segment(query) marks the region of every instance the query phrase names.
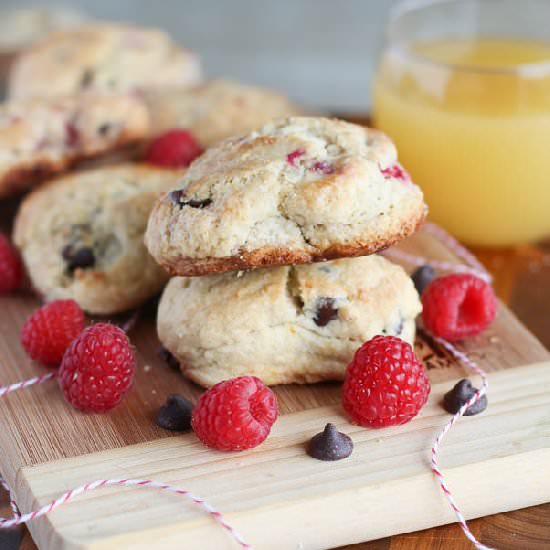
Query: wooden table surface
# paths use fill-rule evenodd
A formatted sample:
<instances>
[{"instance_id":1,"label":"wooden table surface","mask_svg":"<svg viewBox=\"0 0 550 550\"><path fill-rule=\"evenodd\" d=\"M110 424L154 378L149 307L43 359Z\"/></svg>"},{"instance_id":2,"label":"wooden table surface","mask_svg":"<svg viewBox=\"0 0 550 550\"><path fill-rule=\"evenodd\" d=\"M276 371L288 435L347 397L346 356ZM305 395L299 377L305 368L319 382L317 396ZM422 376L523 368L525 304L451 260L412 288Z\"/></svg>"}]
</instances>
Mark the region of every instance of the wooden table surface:
<instances>
[{"instance_id":1,"label":"wooden table surface","mask_svg":"<svg viewBox=\"0 0 550 550\"><path fill-rule=\"evenodd\" d=\"M541 341L550 349L550 242L534 246L524 246L502 251L473 250L495 276L494 286L498 294ZM470 525L474 533L484 544L500 549L537 550L550 548L550 503L505 514L499 514L471 521ZM459 527L455 524L413 533L395 536L367 543L346 547L346 550L400 550L413 548L417 550L464 550L473 548L463 535ZM0 531L0 550L36 550L35 546L25 528ZM9 515L6 494L0 493L0 516Z\"/></svg>"}]
</instances>

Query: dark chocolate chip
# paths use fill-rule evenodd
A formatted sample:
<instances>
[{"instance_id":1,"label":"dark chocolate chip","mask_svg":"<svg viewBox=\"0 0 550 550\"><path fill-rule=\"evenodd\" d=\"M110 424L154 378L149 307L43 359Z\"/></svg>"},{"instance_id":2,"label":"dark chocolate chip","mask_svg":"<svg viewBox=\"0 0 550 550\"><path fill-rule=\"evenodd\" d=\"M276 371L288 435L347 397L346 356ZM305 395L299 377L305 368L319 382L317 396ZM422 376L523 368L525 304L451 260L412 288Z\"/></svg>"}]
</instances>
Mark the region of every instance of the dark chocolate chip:
<instances>
[{"instance_id":1,"label":"dark chocolate chip","mask_svg":"<svg viewBox=\"0 0 550 550\"><path fill-rule=\"evenodd\" d=\"M80 82L80 88L83 89L87 88L92 84L94 76L94 72L92 69L88 68L83 71Z\"/></svg>"},{"instance_id":2,"label":"dark chocolate chip","mask_svg":"<svg viewBox=\"0 0 550 550\"><path fill-rule=\"evenodd\" d=\"M309 442L307 449L308 455L319 460L330 461L334 461L346 458L351 455L353 448L353 442L351 438L345 434L339 432L333 424L328 423L323 431L315 435Z\"/></svg>"},{"instance_id":3,"label":"dark chocolate chip","mask_svg":"<svg viewBox=\"0 0 550 550\"><path fill-rule=\"evenodd\" d=\"M182 431L190 429L191 425L191 418L193 406L191 402L181 395L176 394L172 394L168 396L165 404L160 407L157 416L157 424L164 429L175 431Z\"/></svg>"},{"instance_id":4,"label":"dark chocolate chip","mask_svg":"<svg viewBox=\"0 0 550 550\"><path fill-rule=\"evenodd\" d=\"M462 379L448 392L444 396L443 405L446 411L452 414L456 414L465 403L474 396L477 390L468 379ZM468 408L466 410L464 414L466 416L472 416L483 412L487 407L488 403L487 396L483 395L480 399Z\"/></svg>"},{"instance_id":5,"label":"dark chocolate chip","mask_svg":"<svg viewBox=\"0 0 550 550\"><path fill-rule=\"evenodd\" d=\"M181 204L185 206L189 206L193 208L197 208L201 209L206 207L210 205L212 203L212 199L207 198L207 199L198 200L192 199L191 200L182 202Z\"/></svg>"},{"instance_id":6,"label":"dark chocolate chip","mask_svg":"<svg viewBox=\"0 0 550 550\"><path fill-rule=\"evenodd\" d=\"M82 247L75 250L72 245L66 245L62 251L62 256L66 263L68 268L71 272L78 268L84 268L93 267L95 264L95 257L93 249L89 247Z\"/></svg>"},{"instance_id":7,"label":"dark chocolate chip","mask_svg":"<svg viewBox=\"0 0 550 550\"><path fill-rule=\"evenodd\" d=\"M314 322L319 326L322 327L326 326L329 322L338 318L338 308L334 308L335 300L332 298L321 298L318 300L316 314L314 318Z\"/></svg>"},{"instance_id":8,"label":"dark chocolate chip","mask_svg":"<svg viewBox=\"0 0 550 550\"><path fill-rule=\"evenodd\" d=\"M166 362L169 367L174 370L179 371L180 369L180 363L176 358L168 349L163 346L160 346L158 354L161 359Z\"/></svg>"},{"instance_id":9,"label":"dark chocolate chip","mask_svg":"<svg viewBox=\"0 0 550 550\"><path fill-rule=\"evenodd\" d=\"M436 273L433 267L429 265L423 265L413 272L411 276L416 289L420 295L424 290L436 277Z\"/></svg>"},{"instance_id":10,"label":"dark chocolate chip","mask_svg":"<svg viewBox=\"0 0 550 550\"><path fill-rule=\"evenodd\" d=\"M109 132L112 126L108 123L105 123L98 127L97 132L99 135L105 137Z\"/></svg>"},{"instance_id":11,"label":"dark chocolate chip","mask_svg":"<svg viewBox=\"0 0 550 550\"><path fill-rule=\"evenodd\" d=\"M205 199L199 199L181 200L185 198L185 194L183 190L177 190L169 193L169 197L172 202L180 207L187 206L194 208L202 209L212 204L212 199L209 198Z\"/></svg>"}]
</instances>

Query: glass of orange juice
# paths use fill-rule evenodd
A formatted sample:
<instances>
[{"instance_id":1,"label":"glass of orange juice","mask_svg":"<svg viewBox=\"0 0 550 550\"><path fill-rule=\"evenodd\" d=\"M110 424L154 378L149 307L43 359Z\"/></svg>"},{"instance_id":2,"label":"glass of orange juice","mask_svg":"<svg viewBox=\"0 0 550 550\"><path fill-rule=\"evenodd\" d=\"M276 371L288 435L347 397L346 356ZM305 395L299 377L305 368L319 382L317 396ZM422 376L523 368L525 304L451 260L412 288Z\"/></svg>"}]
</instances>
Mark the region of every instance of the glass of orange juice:
<instances>
[{"instance_id":1,"label":"glass of orange juice","mask_svg":"<svg viewBox=\"0 0 550 550\"><path fill-rule=\"evenodd\" d=\"M432 220L441 224L466 243L497 246L523 243L550 236L550 0L425 0L405 2L397 6L390 21L386 42L374 81L373 96L374 123L393 138L398 148L401 161L424 191Z\"/></svg>"}]
</instances>

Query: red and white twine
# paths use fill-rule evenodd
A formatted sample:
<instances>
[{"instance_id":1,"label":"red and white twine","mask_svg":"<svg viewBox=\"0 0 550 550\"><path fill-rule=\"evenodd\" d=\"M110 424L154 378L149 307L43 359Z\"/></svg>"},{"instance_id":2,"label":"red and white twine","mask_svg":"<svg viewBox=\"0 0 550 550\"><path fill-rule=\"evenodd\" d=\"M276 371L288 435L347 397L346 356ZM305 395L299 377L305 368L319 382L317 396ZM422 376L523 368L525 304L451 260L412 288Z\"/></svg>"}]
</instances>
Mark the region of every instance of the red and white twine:
<instances>
[{"instance_id":1,"label":"red and white twine","mask_svg":"<svg viewBox=\"0 0 550 550\"><path fill-rule=\"evenodd\" d=\"M13 514L13 518L0 518L0 529L13 527L28 522L45 515L82 494L103 487L111 487L115 486L153 488L184 496L203 509L220 525L229 532L233 539L244 549L252 550L252 546L246 542L238 532L224 519L223 515L204 500L185 490L175 486L152 480L128 479L105 479L93 481L66 492L56 499L29 513L21 514L13 497L13 493L4 479L0 475L0 485L10 494L10 504ZM434 336L434 340L446 349L457 359L466 365L482 379L482 386L469 401L464 404L460 409L445 425L436 438L431 450L431 467L465 535L478 550L495 550L478 541L469 528L463 515L439 467L439 449L444 439L459 418L463 416L466 410L487 393L488 383L485 372L463 352L445 340ZM437 261L395 250L384 250L384 255L418 266L428 264L437 269L454 272L470 272L490 283L491 277L480 262L464 247L437 225L425 224L425 230L433 235L457 256L464 260L468 265ZM22 382L0 387L0 397L17 390L48 381L56 377L55 372L51 372Z\"/></svg>"}]
</instances>

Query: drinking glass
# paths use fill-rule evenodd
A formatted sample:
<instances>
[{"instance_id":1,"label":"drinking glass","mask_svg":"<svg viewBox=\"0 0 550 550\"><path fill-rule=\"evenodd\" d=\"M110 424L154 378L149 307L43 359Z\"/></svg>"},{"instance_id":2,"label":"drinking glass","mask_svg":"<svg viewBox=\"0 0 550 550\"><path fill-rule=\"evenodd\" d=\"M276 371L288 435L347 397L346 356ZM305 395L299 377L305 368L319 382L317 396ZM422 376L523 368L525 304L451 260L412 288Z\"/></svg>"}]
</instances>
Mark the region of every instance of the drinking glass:
<instances>
[{"instance_id":1,"label":"drinking glass","mask_svg":"<svg viewBox=\"0 0 550 550\"><path fill-rule=\"evenodd\" d=\"M397 6L390 18L385 45L379 63L373 89L373 115L375 125L391 136L398 147L400 160L424 191L432 220L441 224L466 243L480 245L509 245L527 242L550 236L550 4L547 0L432 0L403 2Z\"/></svg>"}]
</instances>

